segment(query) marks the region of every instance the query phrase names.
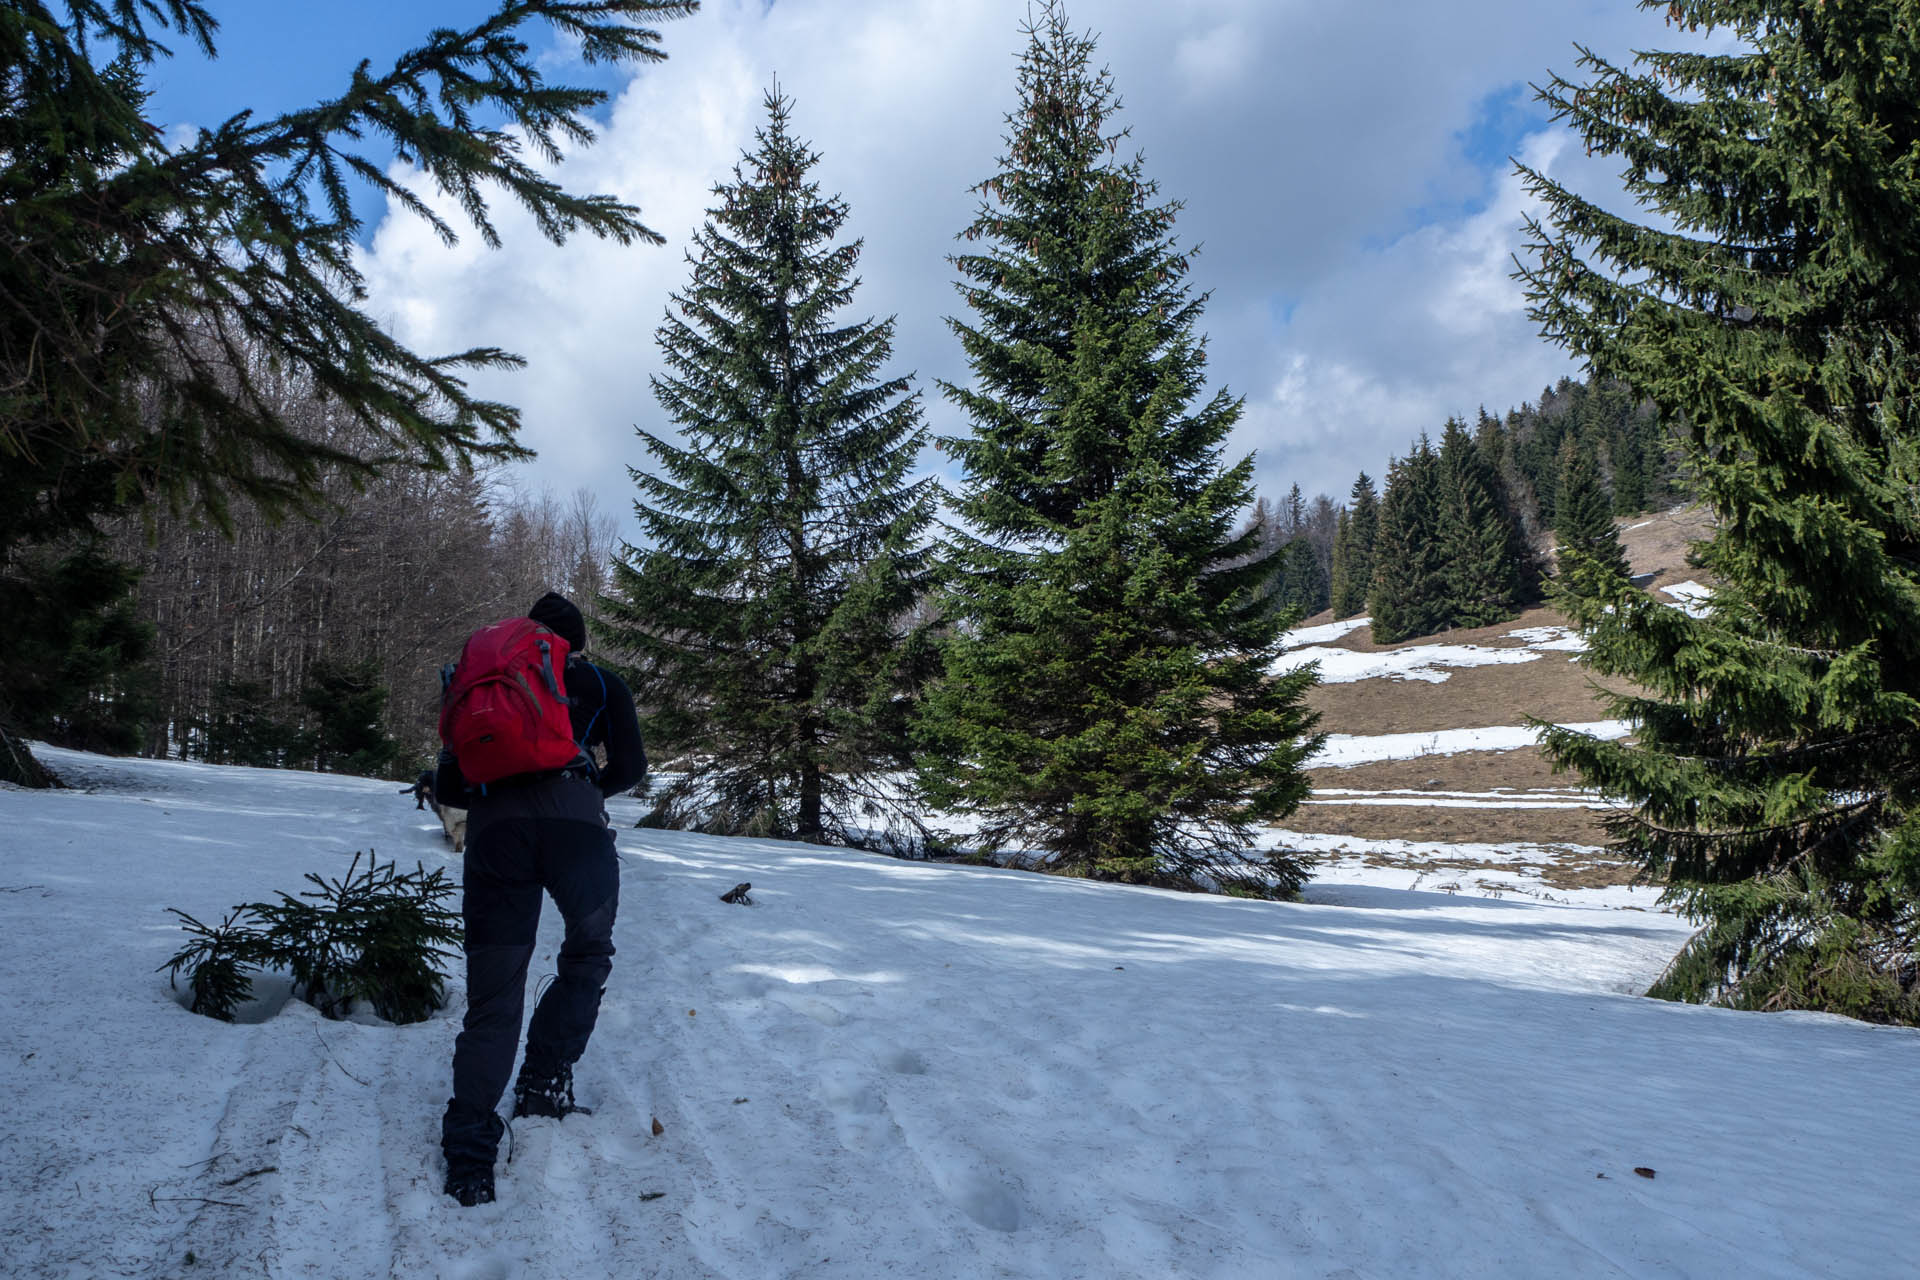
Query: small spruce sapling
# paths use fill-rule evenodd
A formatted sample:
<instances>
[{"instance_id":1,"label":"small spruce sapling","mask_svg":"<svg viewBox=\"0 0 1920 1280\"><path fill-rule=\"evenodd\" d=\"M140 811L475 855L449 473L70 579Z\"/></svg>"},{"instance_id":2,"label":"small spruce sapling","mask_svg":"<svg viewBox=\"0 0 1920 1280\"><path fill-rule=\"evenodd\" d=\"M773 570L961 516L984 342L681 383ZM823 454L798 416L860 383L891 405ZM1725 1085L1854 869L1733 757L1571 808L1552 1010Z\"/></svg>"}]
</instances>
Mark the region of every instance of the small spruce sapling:
<instances>
[{"instance_id":1,"label":"small spruce sapling","mask_svg":"<svg viewBox=\"0 0 1920 1280\"><path fill-rule=\"evenodd\" d=\"M281 892L278 902L240 904L218 927L209 927L181 910L170 908L192 937L163 967L175 983L185 969L193 995L191 1011L231 1022L241 1002L250 997L253 973L270 968L288 971L300 996L329 1019L345 1018L361 1000L387 1021L403 1024L422 1020L444 1006L446 955L460 947L463 937L459 914L444 904L454 891L441 868L399 874L396 863L379 864L376 855L356 853L346 876L330 880L310 872L305 878L315 887L296 897Z\"/></svg>"}]
</instances>

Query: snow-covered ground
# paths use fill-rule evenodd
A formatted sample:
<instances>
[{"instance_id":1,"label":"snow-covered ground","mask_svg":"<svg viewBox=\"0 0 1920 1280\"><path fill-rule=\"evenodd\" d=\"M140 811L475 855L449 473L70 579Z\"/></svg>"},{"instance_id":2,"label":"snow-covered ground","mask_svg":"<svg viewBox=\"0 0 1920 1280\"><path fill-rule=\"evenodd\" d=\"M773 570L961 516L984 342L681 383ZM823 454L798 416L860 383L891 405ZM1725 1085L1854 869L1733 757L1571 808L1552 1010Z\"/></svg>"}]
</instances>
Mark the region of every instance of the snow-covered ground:
<instances>
[{"instance_id":1,"label":"snow-covered ground","mask_svg":"<svg viewBox=\"0 0 1920 1280\"><path fill-rule=\"evenodd\" d=\"M1330 684L1352 683L1370 679L1410 680L1436 684L1448 681L1452 669L1535 662L1548 652L1584 652L1586 642L1565 626L1540 626L1514 629L1501 637L1519 642L1514 646L1432 643L1374 652L1361 652L1329 645L1370 620L1365 617L1286 632L1281 643L1286 652L1272 665L1275 672L1291 671L1310 662L1318 663L1320 682Z\"/></svg>"},{"instance_id":2,"label":"snow-covered ground","mask_svg":"<svg viewBox=\"0 0 1920 1280\"><path fill-rule=\"evenodd\" d=\"M1912 1270L1912 1188L1920 1182L1920 1034L1807 1015L1763 1017L1635 998L1687 933L1670 915L1410 891L1344 855L1293 906L1194 896L772 843L623 829L617 964L578 1084L593 1116L517 1123L497 1205L464 1211L441 1195L437 1127L461 1003L414 1027L327 1022L296 1002L255 1023L227 1026L186 1013L155 970L181 938L164 905L205 917L346 865L354 849L453 867L437 827L385 782L46 753L83 791L0 794L0 940L9 1004L0 1028L0 1271L9 1276L910 1277L1885 1277ZM559 930L549 910L532 981L551 966ZM751 880L756 906L724 906L717 895Z\"/></svg>"},{"instance_id":3,"label":"snow-covered ground","mask_svg":"<svg viewBox=\"0 0 1920 1280\"><path fill-rule=\"evenodd\" d=\"M1507 751L1537 745L1542 730L1527 726L1497 726L1489 727L1361 736L1330 733L1321 752L1307 762L1310 768L1340 767L1394 760L1406 760L1474 751ZM1627 721L1611 720L1562 726L1609 741L1626 736L1632 728Z\"/></svg>"},{"instance_id":4,"label":"snow-covered ground","mask_svg":"<svg viewBox=\"0 0 1920 1280\"><path fill-rule=\"evenodd\" d=\"M1297 628L1283 633L1280 639L1280 648L1285 649L1294 649L1306 646L1327 644L1371 623L1370 616L1356 616L1310 627Z\"/></svg>"},{"instance_id":5,"label":"snow-covered ground","mask_svg":"<svg viewBox=\"0 0 1920 1280\"><path fill-rule=\"evenodd\" d=\"M1309 902L1337 904L1348 901L1350 893L1375 889L1418 890L1492 899L1518 897L1583 909L1615 909L1659 913L1660 887L1640 884L1573 887L1547 884L1541 871L1576 861L1611 861L1605 850L1565 844L1438 842L1276 830L1268 834L1262 843L1306 854L1315 859L1314 879L1305 890Z\"/></svg>"}]
</instances>

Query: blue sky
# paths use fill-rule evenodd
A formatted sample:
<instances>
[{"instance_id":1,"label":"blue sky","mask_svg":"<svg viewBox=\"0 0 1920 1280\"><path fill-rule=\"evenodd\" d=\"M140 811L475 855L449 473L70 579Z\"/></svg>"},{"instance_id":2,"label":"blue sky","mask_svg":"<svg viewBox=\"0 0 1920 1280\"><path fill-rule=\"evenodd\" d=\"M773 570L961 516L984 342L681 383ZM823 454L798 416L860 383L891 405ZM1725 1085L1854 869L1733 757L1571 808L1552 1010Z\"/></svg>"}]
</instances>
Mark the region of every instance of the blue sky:
<instances>
[{"instance_id":1,"label":"blue sky","mask_svg":"<svg viewBox=\"0 0 1920 1280\"><path fill-rule=\"evenodd\" d=\"M288 3L209 0L209 10L221 25L215 37L218 59L207 60L191 41L176 37L167 40L175 55L156 66L150 74L151 109L156 120L166 126L185 124L212 126L245 108L264 116L309 105L340 91L361 59L372 59L377 69L419 44L433 27L470 25L488 11L471 0L332 0Z\"/></svg>"},{"instance_id":2,"label":"blue sky","mask_svg":"<svg viewBox=\"0 0 1920 1280\"><path fill-rule=\"evenodd\" d=\"M1612 179L1538 112L1526 84L1574 67L1576 40L1616 59L1681 38L1629 0L1359 0L1337 5L1287 0L1078 0L1072 21L1094 32L1126 106L1122 117L1164 197L1183 201L1179 238L1199 247L1191 283L1211 295L1204 317L1213 379L1247 400L1234 448L1254 452L1261 491L1344 494L1360 469L1376 475L1415 435L1483 405L1500 412L1577 369L1533 333L1510 273L1528 206L1506 159L1515 154L1604 199ZM418 220L369 207L363 243L374 312L426 352L496 344L528 357L524 372L481 377L481 390L522 405L525 441L542 453L519 477L564 496L583 486L621 513L634 497L625 468L646 463L632 427L671 432L650 397L654 329L687 271L682 254L709 197L760 123L760 95L775 75L795 101L795 129L822 154L818 177L853 206L847 234L866 240L854 313L898 317L895 371L916 373L935 435L967 429L931 382L968 378L944 319L957 308L947 256L1000 149L1027 0L707 0L698 15L662 26L668 62L637 77L550 57L550 75L616 88L596 146L568 160L563 181L630 200L670 242L661 248L545 244L514 208L495 208L507 244L489 252L472 235L446 250ZM382 65L437 25L468 25L489 12L487 0L333 0L308 5L209 0L223 26L217 63L185 50L153 77L154 110L165 123L212 124L244 106L269 113L336 92L361 56Z\"/></svg>"}]
</instances>

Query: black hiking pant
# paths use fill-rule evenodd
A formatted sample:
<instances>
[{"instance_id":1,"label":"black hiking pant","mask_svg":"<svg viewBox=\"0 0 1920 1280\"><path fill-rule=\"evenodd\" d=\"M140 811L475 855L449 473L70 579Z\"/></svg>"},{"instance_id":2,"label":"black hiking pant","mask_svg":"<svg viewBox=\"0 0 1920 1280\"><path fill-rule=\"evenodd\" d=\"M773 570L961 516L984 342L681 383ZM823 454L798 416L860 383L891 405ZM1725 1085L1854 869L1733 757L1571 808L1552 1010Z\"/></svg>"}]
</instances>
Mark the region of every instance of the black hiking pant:
<instances>
[{"instance_id":1,"label":"black hiking pant","mask_svg":"<svg viewBox=\"0 0 1920 1280\"><path fill-rule=\"evenodd\" d=\"M580 1059L592 1032L614 951L611 934L618 902L618 867L612 833L599 816L600 794L583 780L564 778L532 785L520 793L477 800L470 813L463 888L468 1007L453 1057L453 1094L443 1121L443 1147L450 1169L478 1164L491 1168L504 1125L495 1111L509 1080L519 1038L528 967L535 945L543 890L552 895L566 925L555 978L540 999L528 1029L523 1073L530 1078L547 1078ZM591 792L592 821L580 818L584 792Z\"/></svg>"}]
</instances>

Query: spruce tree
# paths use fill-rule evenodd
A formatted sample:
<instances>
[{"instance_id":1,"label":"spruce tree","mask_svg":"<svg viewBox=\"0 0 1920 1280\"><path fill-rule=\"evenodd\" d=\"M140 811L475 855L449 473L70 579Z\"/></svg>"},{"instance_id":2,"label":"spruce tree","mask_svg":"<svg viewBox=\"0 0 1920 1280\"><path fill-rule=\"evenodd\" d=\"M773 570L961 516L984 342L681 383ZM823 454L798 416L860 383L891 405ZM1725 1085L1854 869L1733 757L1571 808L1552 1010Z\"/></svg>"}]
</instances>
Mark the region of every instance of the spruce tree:
<instances>
[{"instance_id":1,"label":"spruce tree","mask_svg":"<svg viewBox=\"0 0 1920 1280\"><path fill-rule=\"evenodd\" d=\"M1331 604L1336 618L1350 617L1366 611L1374 572L1374 546L1378 524L1378 500L1371 477L1362 471L1351 489L1348 506L1344 510L1344 542L1336 541Z\"/></svg>"},{"instance_id":2,"label":"spruce tree","mask_svg":"<svg viewBox=\"0 0 1920 1280\"><path fill-rule=\"evenodd\" d=\"M309 668L300 701L313 718L313 728L308 738L315 767L323 771L337 771L366 776L381 776L390 771L402 752L398 744L382 730L382 721L390 691L380 680L379 663L372 659L346 663L323 657Z\"/></svg>"},{"instance_id":3,"label":"spruce tree","mask_svg":"<svg viewBox=\"0 0 1920 1280\"><path fill-rule=\"evenodd\" d=\"M1275 603L1295 617L1315 614L1328 607L1329 587L1327 578L1321 568L1316 550L1308 536L1298 535L1285 545L1277 578L1278 588L1274 597Z\"/></svg>"},{"instance_id":4,"label":"spruce tree","mask_svg":"<svg viewBox=\"0 0 1920 1280\"><path fill-rule=\"evenodd\" d=\"M409 172L452 201L488 244L499 241L488 215L488 189L509 193L555 242L578 230L623 241L658 239L629 204L568 191L543 170L563 149L592 139L587 113L607 92L546 82L527 29L546 23L595 62L659 59L656 21L692 11L692 0L504 0L472 27L436 30L387 69L362 65L322 104L266 118L243 111L188 141L173 139L146 114L142 78L176 34L211 56L217 24L200 0L18 0L0 7L0 193L8 250L0 262L0 576L17 574L23 545L69 552L103 517L154 502L224 524L236 499L277 513L321 510L324 475L524 457L515 408L473 394L467 374L520 363L491 346L441 354L413 352L366 310L352 183L363 183L453 241L455 230L415 188ZM321 400L366 443L351 449L297 430L278 390L291 383ZM0 761L19 758L0 705ZM17 647L0 654L0 669L19 661Z\"/></svg>"},{"instance_id":5,"label":"spruce tree","mask_svg":"<svg viewBox=\"0 0 1920 1280\"><path fill-rule=\"evenodd\" d=\"M1341 507L1337 515L1329 578L1329 599L1330 607L1336 620L1358 612L1349 606L1354 594L1353 579L1352 517L1349 508Z\"/></svg>"},{"instance_id":6,"label":"spruce tree","mask_svg":"<svg viewBox=\"0 0 1920 1280\"><path fill-rule=\"evenodd\" d=\"M1554 530L1559 545L1555 556L1562 581L1574 582L1573 558L1582 555L1613 576L1624 579L1630 576L1630 569L1612 516L1613 505L1602 487L1591 454L1570 436L1562 443L1560 471L1556 487L1558 497Z\"/></svg>"},{"instance_id":7,"label":"spruce tree","mask_svg":"<svg viewBox=\"0 0 1920 1280\"><path fill-rule=\"evenodd\" d=\"M972 385L944 389L973 423L973 434L941 441L963 469L946 610L952 621L944 678L927 695L920 780L934 802L980 816L982 845L1039 849L1056 871L1284 895L1304 881L1305 865L1289 855L1254 855L1252 825L1288 814L1308 790L1302 764L1319 747L1303 699L1312 671L1270 674L1287 616L1268 609L1261 593L1277 566L1255 552L1259 530L1234 528L1250 497L1251 457L1225 466L1221 450L1242 404L1222 390L1203 401L1205 342L1195 333L1204 301L1185 284L1189 255L1171 238L1177 203L1160 204L1140 157L1122 158L1111 77L1092 68L1093 40L1070 31L1063 9L1052 3L1029 25L1001 168L977 187L982 205L964 235L984 248L954 258L972 319L951 321L973 368Z\"/></svg>"},{"instance_id":8,"label":"spruce tree","mask_svg":"<svg viewBox=\"0 0 1920 1280\"><path fill-rule=\"evenodd\" d=\"M718 833L864 843L863 807L884 795L876 776L905 765L904 717L898 702L916 652L905 621L925 587L931 556L923 534L932 516L934 481L907 478L925 438L919 399L906 376L886 376L895 321L843 319L853 300L861 240L839 240L850 208L809 176L819 158L790 128L791 102L774 90L765 95L767 119L695 236L691 278L657 333L669 372L653 380L654 393L681 442L641 429L655 469L631 471L642 496L635 509L651 545L627 549L603 607L602 635L635 659L631 677L652 742L679 755L680 782L657 811L663 819Z\"/></svg>"},{"instance_id":9,"label":"spruce tree","mask_svg":"<svg viewBox=\"0 0 1920 1280\"><path fill-rule=\"evenodd\" d=\"M1291 486L1279 517L1279 540L1282 545L1290 543L1304 532L1307 522L1307 504L1299 484L1295 482Z\"/></svg>"},{"instance_id":10,"label":"spruce tree","mask_svg":"<svg viewBox=\"0 0 1920 1280\"><path fill-rule=\"evenodd\" d=\"M1440 500L1436 532L1444 559L1447 624L1467 628L1484 626L1513 617L1518 611L1522 579L1516 549L1524 543L1513 519L1502 503L1498 478L1458 419L1447 420L1440 452Z\"/></svg>"},{"instance_id":11,"label":"spruce tree","mask_svg":"<svg viewBox=\"0 0 1920 1280\"><path fill-rule=\"evenodd\" d=\"M141 746L141 727L152 712L152 673L148 661L155 629L138 618L133 595L136 574L112 559L98 540L87 539L62 554L51 547L35 547L16 555L8 573L0 574L0 617L10 620L0 631L0 710L23 730L57 745L84 750L129 753ZM0 761L0 779L22 782L8 776Z\"/></svg>"},{"instance_id":12,"label":"spruce tree","mask_svg":"<svg viewBox=\"0 0 1920 1280\"><path fill-rule=\"evenodd\" d=\"M1374 574L1368 597L1372 637L1377 643L1391 643L1441 630L1448 615L1446 561L1439 535L1441 492L1440 461L1423 435L1411 455L1391 462L1385 493L1381 501L1374 545Z\"/></svg>"},{"instance_id":13,"label":"spruce tree","mask_svg":"<svg viewBox=\"0 0 1920 1280\"><path fill-rule=\"evenodd\" d=\"M1635 728L1631 741L1603 743L1561 729L1547 737L1553 758L1631 809L1616 825L1617 842L1668 883L1668 898L1702 927L1652 990L1655 995L1757 1008L1818 1008L1880 1020L1920 1021L1920 504L1920 237L1920 91L1920 8L1910 2L1809 4L1794 0L1660 0L1676 24L1724 33L1714 52L1647 52L1626 68L1583 54L1584 81L1551 78L1541 98L1599 154L1623 158L1626 189L1659 225L1636 224L1529 170L1526 182L1545 206L1523 273L1534 316L1547 336L1650 399L1664 420L1680 423L1688 463L1717 523L1695 552L1715 588L1711 611L1697 618L1650 599L1591 561L1570 573L1574 614L1589 638L1588 663L1645 691L1613 700Z\"/></svg>"}]
</instances>

